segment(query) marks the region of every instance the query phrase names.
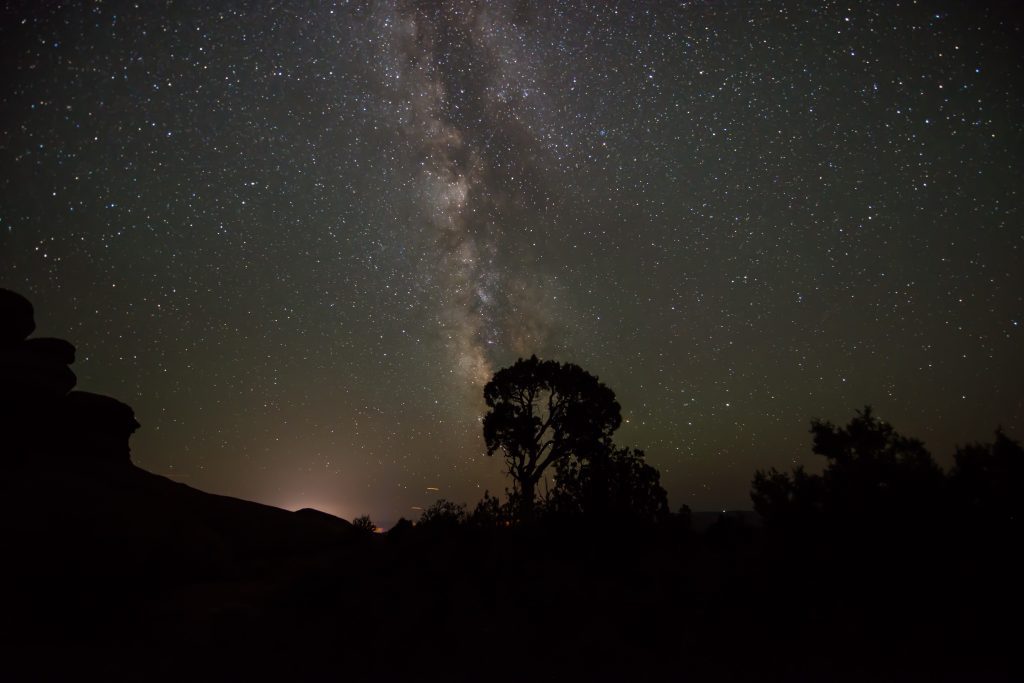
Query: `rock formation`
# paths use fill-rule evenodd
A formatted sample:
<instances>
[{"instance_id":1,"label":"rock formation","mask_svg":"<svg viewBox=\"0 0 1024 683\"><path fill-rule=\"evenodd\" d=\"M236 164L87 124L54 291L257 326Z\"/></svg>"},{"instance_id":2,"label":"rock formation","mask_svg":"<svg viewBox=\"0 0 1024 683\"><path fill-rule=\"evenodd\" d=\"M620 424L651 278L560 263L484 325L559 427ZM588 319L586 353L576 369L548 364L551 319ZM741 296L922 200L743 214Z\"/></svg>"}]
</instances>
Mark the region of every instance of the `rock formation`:
<instances>
[{"instance_id":1,"label":"rock formation","mask_svg":"<svg viewBox=\"0 0 1024 683\"><path fill-rule=\"evenodd\" d=\"M7 467L37 456L89 457L111 461L129 462L129 437L139 426L130 407L112 398L87 392L73 391L77 378L69 367L75 361L75 347L65 340L52 338L28 338L35 329L33 306L26 298L10 290L0 289L0 459L0 466Z\"/></svg>"}]
</instances>

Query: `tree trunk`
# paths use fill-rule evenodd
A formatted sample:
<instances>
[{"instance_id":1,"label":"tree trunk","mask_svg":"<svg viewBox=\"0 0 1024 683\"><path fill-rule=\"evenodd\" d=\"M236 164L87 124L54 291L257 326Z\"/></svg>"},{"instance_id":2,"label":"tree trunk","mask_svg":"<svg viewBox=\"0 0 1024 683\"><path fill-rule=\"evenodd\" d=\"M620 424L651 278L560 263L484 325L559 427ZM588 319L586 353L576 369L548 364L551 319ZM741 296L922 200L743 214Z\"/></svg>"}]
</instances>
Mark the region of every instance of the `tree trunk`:
<instances>
[{"instance_id":1,"label":"tree trunk","mask_svg":"<svg viewBox=\"0 0 1024 683\"><path fill-rule=\"evenodd\" d=\"M609 467L607 453L597 453L590 459L590 477L589 504L590 509L586 511L593 520L603 523L608 521L610 506Z\"/></svg>"},{"instance_id":2,"label":"tree trunk","mask_svg":"<svg viewBox=\"0 0 1024 683\"><path fill-rule=\"evenodd\" d=\"M519 502L520 516L522 522L529 522L533 520L536 482L532 479L525 478L519 482L520 486L520 494L521 498Z\"/></svg>"}]
</instances>

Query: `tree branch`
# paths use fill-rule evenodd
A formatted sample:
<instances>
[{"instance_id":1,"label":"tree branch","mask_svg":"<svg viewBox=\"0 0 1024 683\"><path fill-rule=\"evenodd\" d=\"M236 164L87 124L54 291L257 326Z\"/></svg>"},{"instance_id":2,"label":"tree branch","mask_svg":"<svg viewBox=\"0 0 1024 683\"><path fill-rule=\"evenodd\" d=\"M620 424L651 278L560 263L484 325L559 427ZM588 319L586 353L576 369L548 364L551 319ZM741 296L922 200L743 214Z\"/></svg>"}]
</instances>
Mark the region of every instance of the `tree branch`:
<instances>
[{"instance_id":1,"label":"tree branch","mask_svg":"<svg viewBox=\"0 0 1024 683\"><path fill-rule=\"evenodd\" d=\"M552 446L552 449L545 460L544 460L536 471L543 472L557 457L556 452L553 447L553 440L549 440L544 446L545 449L549 446Z\"/></svg>"},{"instance_id":2,"label":"tree branch","mask_svg":"<svg viewBox=\"0 0 1024 683\"><path fill-rule=\"evenodd\" d=\"M560 414L560 410L563 404L562 401L554 402L555 391L549 392L548 401L548 410L547 419L534 436L535 442L539 441L544 433L551 425L556 415Z\"/></svg>"}]
</instances>

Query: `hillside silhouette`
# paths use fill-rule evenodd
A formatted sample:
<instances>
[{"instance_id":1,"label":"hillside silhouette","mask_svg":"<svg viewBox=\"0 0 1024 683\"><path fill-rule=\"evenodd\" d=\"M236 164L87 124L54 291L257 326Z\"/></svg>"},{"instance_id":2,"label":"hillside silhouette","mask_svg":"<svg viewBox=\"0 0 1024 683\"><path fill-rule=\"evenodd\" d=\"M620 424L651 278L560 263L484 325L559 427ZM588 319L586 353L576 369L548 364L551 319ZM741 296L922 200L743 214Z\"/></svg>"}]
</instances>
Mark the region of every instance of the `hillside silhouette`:
<instances>
[{"instance_id":1,"label":"hillside silhouette","mask_svg":"<svg viewBox=\"0 0 1024 683\"><path fill-rule=\"evenodd\" d=\"M5 636L31 650L37 639L41 642L54 638L54 626L81 629L66 644L72 647L90 630L101 632L112 625L104 618L130 611L160 591L186 585L258 576L267 567L282 568L336 547L354 534L350 523L323 513L291 512L253 502L206 493L136 467L130 460L129 438L139 426L130 407L114 398L75 390L74 345L59 339L29 337L35 328L33 307L26 299L8 290L0 290L0 405L3 409L0 454L0 535L4 540ZM87 604L89 613L76 614ZM47 617L39 620L42 606Z\"/></svg>"},{"instance_id":2,"label":"hillside silhouette","mask_svg":"<svg viewBox=\"0 0 1024 683\"><path fill-rule=\"evenodd\" d=\"M328 543L351 532L349 523L329 516L313 517L238 499L205 493L136 467L130 460L129 437L140 427L130 406L108 396L73 390L77 380L69 366L74 363L75 347L64 339L29 338L36 325L30 302L13 292L0 289L0 329L0 385L2 389L3 432L2 481L3 529L19 551L8 556L7 567L40 575L52 570L111 577L139 575L213 575L230 571L232 566L264 556L279 556Z\"/></svg>"},{"instance_id":3,"label":"hillside silhouette","mask_svg":"<svg viewBox=\"0 0 1024 683\"><path fill-rule=\"evenodd\" d=\"M942 472L921 442L901 434L866 407L844 425L812 420L810 450L821 458L822 472L764 470L752 474L752 512L713 514L670 509L658 473L639 450L614 443L620 408L612 391L580 367L531 358L498 372L488 387L484 436L490 453L502 453L512 485L504 499L487 493L474 505L440 499L416 521L403 520L382 535L365 515L353 524L312 509L295 512L200 491L143 470L131 463L130 437L140 427L131 408L113 398L75 390L74 347L64 340L34 338L34 311L25 297L0 289L0 396L3 427L0 490L4 662L9 678L126 680L323 679L476 681L563 680L1010 680L1021 604L1019 541L1024 450L1000 429L992 442L958 447L953 470ZM546 471L556 475L542 494L537 485Z\"/></svg>"}]
</instances>

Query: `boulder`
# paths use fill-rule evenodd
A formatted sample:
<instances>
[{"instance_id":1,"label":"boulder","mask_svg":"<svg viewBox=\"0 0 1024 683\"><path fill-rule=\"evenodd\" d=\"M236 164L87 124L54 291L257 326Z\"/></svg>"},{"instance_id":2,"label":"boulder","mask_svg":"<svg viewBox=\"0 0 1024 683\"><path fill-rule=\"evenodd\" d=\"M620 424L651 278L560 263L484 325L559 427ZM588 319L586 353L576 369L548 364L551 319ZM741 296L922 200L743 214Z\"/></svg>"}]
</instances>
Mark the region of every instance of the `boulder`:
<instances>
[{"instance_id":1,"label":"boulder","mask_svg":"<svg viewBox=\"0 0 1024 683\"><path fill-rule=\"evenodd\" d=\"M63 399L66 451L68 455L81 455L119 462L130 462L129 437L140 427L130 406L108 396L80 391L73 391Z\"/></svg>"},{"instance_id":2,"label":"boulder","mask_svg":"<svg viewBox=\"0 0 1024 683\"><path fill-rule=\"evenodd\" d=\"M24 297L12 291L0 288L0 347L15 345L23 341L35 330L34 313L32 304Z\"/></svg>"}]
</instances>

